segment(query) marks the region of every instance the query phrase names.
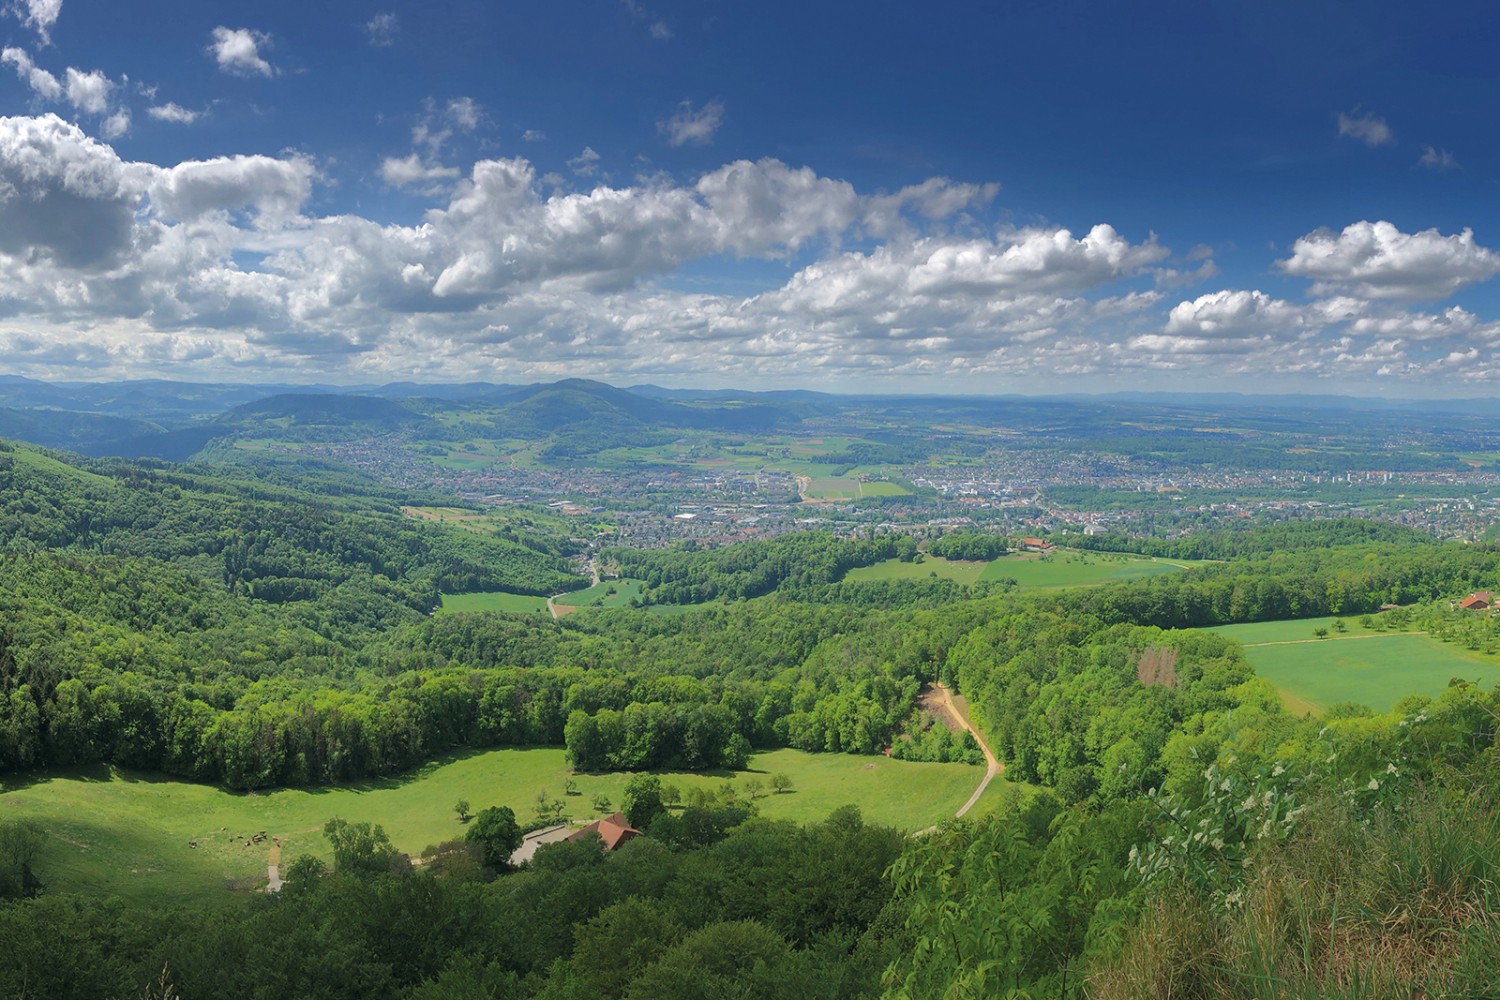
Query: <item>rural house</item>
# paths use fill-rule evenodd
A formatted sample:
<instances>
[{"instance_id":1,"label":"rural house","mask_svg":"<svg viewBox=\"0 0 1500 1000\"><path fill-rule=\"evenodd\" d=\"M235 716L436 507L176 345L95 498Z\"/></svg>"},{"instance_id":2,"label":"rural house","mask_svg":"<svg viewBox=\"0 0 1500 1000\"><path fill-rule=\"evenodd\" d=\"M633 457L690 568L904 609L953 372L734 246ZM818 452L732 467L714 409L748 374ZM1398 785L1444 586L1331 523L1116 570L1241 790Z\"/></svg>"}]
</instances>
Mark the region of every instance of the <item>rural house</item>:
<instances>
[{"instance_id":1,"label":"rural house","mask_svg":"<svg viewBox=\"0 0 1500 1000\"><path fill-rule=\"evenodd\" d=\"M1475 591L1458 603L1458 607L1464 610L1475 611L1485 611L1494 609L1493 593L1489 591Z\"/></svg>"},{"instance_id":2,"label":"rural house","mask_svg":"<svg viewBox=\"0 0 1500 1000\"><path fill-rule=\"evenodd\" d=\"M616 811L613 815L593 822L566 837L567 841L578 841L590 836L596 836L603 840L605 851L613 851L627 841L639 835L640 831L630 826L621 812Z\"/></svg>"}]
</instances>

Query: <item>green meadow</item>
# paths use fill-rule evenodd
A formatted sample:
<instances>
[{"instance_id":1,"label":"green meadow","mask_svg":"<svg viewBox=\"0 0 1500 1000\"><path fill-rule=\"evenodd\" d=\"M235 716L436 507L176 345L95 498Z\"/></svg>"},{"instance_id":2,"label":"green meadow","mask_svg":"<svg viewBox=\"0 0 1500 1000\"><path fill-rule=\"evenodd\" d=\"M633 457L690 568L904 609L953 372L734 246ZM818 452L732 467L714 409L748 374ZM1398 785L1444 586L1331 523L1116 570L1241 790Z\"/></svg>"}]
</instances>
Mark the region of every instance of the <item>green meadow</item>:
<instances>
[{"instance_id":1,"label":"green meadow","mask_svg":"<svg viewBox=\"0 0 1500 1000\"><path fill-rule=\"evenodd\" d=\"M1044 589L1094 585L1129 580L1177 572L1192 565L1189 561L1171 561L1130 555L1063 550L1057 550L1045 556L1034 553L1016 553L991 561L979 579L988 580L1015 579L1022 588Z\"/></svg>"},{"instance_id":2,"label":"green meadow","mask_svg":"<svg viewBox=\"0 0 1500 1000\"><path fill-rule=\"evenodd\" d=\"M583 609L591 607L617 607L628 606L630 601L640 596L642 585L642 581L626 579L606 580L585 589L555 596L553 605L560 610L564 607Z\"/></svg>"},{"instance_id":3,"label":"green meadow","mask_svg":"<svg viewBox=\"0 0 1500 1000\"><path fill-rule=\"evenodd\" d=\"M519 613L547 613L547 598L501 591L443 595L440 613L497 611ZM560 615L593 607L617 607L628 606L631 600L639 596L642 582L633 580L611 580L577 591L555 596L554 604Z\"/></svg>"},{"instance_id":4,"label":"green meadow","mask_svg":"<svg viewBox=\"0 0 1500 1000\"><path fill-rule=\"evenodd\" d=\"M1276 686L1291 711L1317 714L1340 702L1357 702L1385 712L1406 695L1439 696L1453 678L1470 680L1488 688L1500 683L1500 657L1469 651L1421 633L1392 633L1362 628L1356 618L1323 618L1219 627L1211 630L1237 639L1246 645L1246 654L1258 674ZM1315 629L1328 629L1327 639L1315 637ZM1336 632L1335 621L1342 621L1346 631Z\"/></svg>"},{"instance_id":5,"label":"green meadow","mask_svg":"<svg viewBox=\"0 0 1500 1000\"><path fill-rule=\"evenodd\" d=\"M934 576L967 585L972 584L979 580L987 565L984 561L953 561L929 555L920 562L904 562L898 559L886 560L872 565L849 570L844 579L851 582L860 582L927 579Z\"/></svg>"},{"instance_id":6,"label":"green meadow","mask_svg":"<svg viewBox=\"0 0 1500 1000\"><path fill-rule=\"evenodd\" d=\"M1052 589L1101 584L1177 572L1194 564L1184 560L1165 560L1121 554L1059 550L1044 557L1034 553L1014 553L989 562L952 561L929 555L920 563L893 559L849 571L844 579L854 582L925 579L935 576L968 585L980 580L1001 580L1013 577L1022 588Z\"/></svg>"},{"instance_id":7,"label":"green meadow","mask_svg":"<svg viewBox=\"0 0 1500 1000\"><path fill-rule=\"evenodd\" d=\"M807 498L818 500L834 500L907 495L910 491L897 483L885 480L861 481L858 470L846 476L808 475ZM873 473L879 470L865 470Z\"/></svg>"},{"instance_id":8,"label":"green meadow","mask_svg":"<svg viewBox=\"0 0 1500 1000\"><path fill-rule=\"evenodd\" d=\"M0 819L36 819L50 836L37 870L50 889L154 903L229 895L225 889L251 890L263 884L274 838L280 839L283 866L304 853L329 857L321 827L331 817L381 824L399 849L415 855L428 846L464 834L452 806L466 798L474 809L509 804L523 821L532 819L539 792L563 800L572 819L592 818L592 796L603 795L619 806L628 774L570 774L562 748L496 750L453 757L428 765L412 775L334 788L290 789L248 794L111 768L62 769L0 784ZM807 753L785 749L754 755L748 772L663 775L687 793L697 786L714 791L728 781L743 790L750 779L768 786L770 774L785 773L792 779L793 791L755 799L762 815L801 822L818 820L845 803L858 805L869 821L916 831L952 815L982 779L984 769L966 765L905 762L878 757ZM578 794L565 796L565 782L572 777ZM268 839L257 845L246 840L264 830Z\"/></svg>"},{"instance_id":9,"label":"green meadow","mask_svg":"<svg viewBox=\"0 0 1500 1000\"><path fill-rule=\"evenodd\" d=\"M547 613L547 599L543 597L503 592L479 592L465 594L443 595L439 613L499 611L518 613L538 612Z\"/></svg>"}]
</instances>

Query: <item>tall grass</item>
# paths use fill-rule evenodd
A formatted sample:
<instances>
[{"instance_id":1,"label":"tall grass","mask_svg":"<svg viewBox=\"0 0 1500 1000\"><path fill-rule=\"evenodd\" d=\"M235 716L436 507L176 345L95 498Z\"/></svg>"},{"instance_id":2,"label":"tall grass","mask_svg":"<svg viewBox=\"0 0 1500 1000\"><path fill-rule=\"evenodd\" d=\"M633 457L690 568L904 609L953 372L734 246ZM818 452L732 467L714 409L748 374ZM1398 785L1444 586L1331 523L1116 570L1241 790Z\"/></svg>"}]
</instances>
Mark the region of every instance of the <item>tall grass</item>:
<instances>
[{"instance_id":1,"label":"tall grass","mask_svg":"<svg viewBox=\"0 0 1500 1000\"><path fill-rule=\"evenodd\" d=\"M1148 907L1118 953L1093 971L1087 993L1097 1000L1121 998L1289 1000L1372 1000L1494 997L1500 992L1500 828L1495 813L1484 804L1416 792L1363 818L1346 799L1330 798L1314 802L1292 841L1253 856L1241 888L1222 906L1183 884L1168 889Z\"/></svg>"}]
</instances>

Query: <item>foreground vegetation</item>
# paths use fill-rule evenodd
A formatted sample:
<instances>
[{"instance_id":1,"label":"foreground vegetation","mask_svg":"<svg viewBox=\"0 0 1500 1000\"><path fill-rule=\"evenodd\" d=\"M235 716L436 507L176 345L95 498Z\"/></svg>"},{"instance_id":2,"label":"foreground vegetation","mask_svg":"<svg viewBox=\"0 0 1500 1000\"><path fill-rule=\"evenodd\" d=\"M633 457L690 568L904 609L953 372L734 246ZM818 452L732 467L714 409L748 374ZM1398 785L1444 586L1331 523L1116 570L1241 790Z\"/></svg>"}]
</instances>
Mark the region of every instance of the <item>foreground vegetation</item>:
<instances>
[{"instance_id":1,"label":"foreground vegetation","mask_svg":"<svg viewBox=\"0 0 1500 1000\"><path fill-rule=\"evenodd\" d=\"M48 891L84 893L97 898L117 895L136 904L208 900L264 886L271 849L289 861L304 853L331 862L333 852L321 833L329 817L382 825L396 849L417 857L426 847L462 836L465 829L453 810L454 803L506 804L527 822L536 817L539 806L562 805L557 815L585 821L596 817L599 796L615 807L625 802L626 773L574 774L561 748L485 751L431 764L412 776L331 788L287 789L248 795L206 785L167 780L152 774L94 767L38 774L0 790L0 815L11 821L33 821L50 834L34 865L47 876ZM696 792L716 795L727 785L767 819L812 822L845 805L857 805L869 820L907 833L948 820L978 784L982 770L960 764L917 763L781 750L754 755L746 771L713 773L665 772L661 776L687 800ZM791 789L775 794L770 779L783 775Z\"/></svg>"},{"instance_id":2,"label":"foreground vegetation","mask_svg":"<svg viewBox=\"0 0 1500 1000\"><path fill-rule=\"evenodd\" d=\"M1452 599L1500 580L1500 548L1439 543L1400 528L1333 522L1226 533L1151 551L1054 554L1053 583L849 577L851 570L925 559L917 537L808 534L722 549L609 550L606 562L641 588L590 591L588 613L561 618L490 610L432 614L439 593L543 594L580 589L562 537L458 530L401 513L444 506L435 498L247 481L211 469L87 461L13 447L0 460L0 973L0 993L31 996L576 997L1385 996L1413 984L1430 996L1472 996L1500 978L1495 894L1499 700L1485 683L1433 683L1438 651L1481 668L1500 648L1500 618L1455 610ZM979 781L977 767L886 758L972 759L974 748L934 728L917 701L933 680L961 693L1015 782L995 783L969 821L941 822ZM646 833L608 856L592 843L547 846L520 872L496 846L523 822L616 809ZM1323 682L1314 719L1292 711L1256 665L1265 648ZM1409 644L1370 667L1317 661L1327 650ZM944 551L1032 568L968 536ZM286 880L280 894L223 893L225 883L253 889L275 862ZM609 602L697 606L666 617ZM1184 568L1145 557L1215 560Z\"/></svg>"}]
</instances>

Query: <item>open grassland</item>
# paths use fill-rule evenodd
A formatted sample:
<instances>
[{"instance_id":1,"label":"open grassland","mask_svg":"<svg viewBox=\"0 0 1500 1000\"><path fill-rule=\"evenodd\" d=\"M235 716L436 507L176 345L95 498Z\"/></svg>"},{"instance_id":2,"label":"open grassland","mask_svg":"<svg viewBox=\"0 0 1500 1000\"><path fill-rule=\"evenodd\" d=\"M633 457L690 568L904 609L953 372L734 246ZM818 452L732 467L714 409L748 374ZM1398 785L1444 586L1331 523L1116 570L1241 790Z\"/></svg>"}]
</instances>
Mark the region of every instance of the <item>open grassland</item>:
<instances>
[{"instance_id":1,"label":"open grassland","mask_svg":"<svg viewBox=\"0 0 1500 1000\"><path fill-rule=\"evenodd\" d=\"M444 595L439 613L494 611L520 613L547 613L547 598L500 591L452 595ZM593 608L626 606L641 593L641 582L633 580L611 580L577 591L555 596L554 606L559 616Z\"/></svg>"},{"instance_id":2,"label":"open grassland","mask_svg":"<svg viewBox=\"0 0 1500 1000\"><path fill-rule=\"evenodd\" d=\"M865 567L860 567L849 571L844 579L850 582L864 582L894 580L914 580L927 579L934 576L967 585L975 583L982 576L987 564L981 561L953 561L929 555L921 562L904 562L898 559L890 559Z\"/></svg>"},{"instance_id":3,"label":"open grassland","mask_svg":"<svg viewBox=\"0 0 1500 1000\"><path fill-rule=\"evenodd\" d=\"M554 606L560 614L595 607L619 607L628 606L632 600L640 596L642 585L641 581L627 579L605 580L586 589L555 596Z\"/></svg>"},{"instance_id":4,"label":"open grassland","mask_svg":"<svg viewBox=\"0 0 1500 1000\"><path fill-rule=\"evenodd\" d=\"M887 480L873 480L860 483L860 497L880 497L909 495L911 491L899 483Z\"/></svg>"},{"instance_id":5,"label":"open grassland","mask_svg":"<svg viewBox=\"0 0 1500 1000\"><path fill-rule=\"evenodd\" d=\"M404 506L400 509L405 516L416 519L460 528L480 534L489 534L493 532L497 522L489 515L473 510L455 507L429 506Z\"/></svg>"},{"instance_id":6,"label":"open grassland","mask_svg":"<svg viewBox=\"0 0 1500 1000\"><path fill-rule=\"evenodd\" d=\"M547 613L547 599L542 597L497 591L449 595L444 595L439 613L446 613L498 611L517 613Z\"/></svg>"},{"instance_id":7,"label":"open grassland","mask_svg":"<svg viewBox=\"0 0 1500 1000\"><path fill-rule=\"evenodd\" d=\"M5 453L18 468L28 468L51 476L74 480L86 484L99 485L112 484L112 480L107 477L83 470L32 450L22 448L12 450Z\"/></svg>"},{"instance_id":8,"label":"open grassland","mask_svg":"<svg viewBox=\"0 0 1500 1000\"><path fill-rule=\"evenodd\" d=\"M796 473L803 476L805 497L814 500L836 500L907 495L910 491L897 483L884 480L862 481L858 471L842 476L831 476L826 474L827 466L818 467L821 473ZM871 468L865 471L871 474L879 474L879 470Z\"/></svg>"},{"instance_id":9,"label":"open grassland","mask_svg":"<svg viewBox=\"0 0 1500 1000\"><path fill-rule=\"evenodd\" d=\"M1336 632L1333 618L1219 627L1213 630L1236 638L1246 644L1246 654L1258 674L1276 686L1291 711L1319 713L1339 702L1357 702L1385 712L1404 696L1415 694L1437 697L1453 678L1464 678L1489 689L1500 682L1500 657L1469 651L1421 633L1386 633L1361 627L1355 619L1342 619L1346 632ZM1315 638L1314 629L1328 629L1328 638Z\"/></svg>"},{"instance_id":10,"label":"open grassland","mask_svg":"<svg viewBox=\"0 0 1500 1000\"><path fill-rule=\"evenodd\" d=\"M1058 550L1044 556L1034 553L1016 553L991 561L980 578L986 580L1015 579L1022 588L1052 589L1103 584L1177 572L1192 565L1190 561L1158 559L1124 554Z\"/></svg>"},{"instance_id":11,"label":"open grassland","mask_svg":"<svg viewBox=\"0 0 1500 1000\"><path fill-rule=\"evenodd\" d=\"M263 884L274 837L280 839L283 866L305 853L330 856L320 828L331 817L382 824L397 848L415 855L427 846L463 835L452 806L464 798L477 810L492 805L510 805L524 822L532 817L539 792L566 801L566 813L576 819L592 818L591 797L602 794L619 806L628 774L571 775L561 748L495 750L445 759L407 777L325 789L287 789L252 795L114 769L66 769L0 785L0 818L37 820L50 835L37 869L50 888L104 896L114 894L139 903L226 896L226 888L251 889ZM748 772L663 775L686 793L697 787L715 791L727 781L743 789L751 778L766 786L772 773L786 773L794 790L780 795L763 794L755 801L765 817L818 821L839 805L858 804L869 821L915 831L952 815L982 779L983 769L960 764L926 764L869 757L780 750L754 755ZM564 783L572 776L578 794L564 796ZM265 842L247 845L246 838L264 830Z\"/></svg>"},{"instance_id":12,"label":"open grassland","mask_svg":"<svg viewBox=\"0 0 1500 1000\"><path fill-rule=\"evenodd\" d=\"M1385 635L1391 634L1377 626L1383 621L1383 616L1357 616L1348 617L1328 617L1262 622L1214 627L1207 630L1235 638L1247 646L1269 643L1311 641L1319 638L1316 630L1325 629L1330 637ZM1366 628L1361 623L1361 618L1369 617L1376 627ZM1341 633L1337 623L1344 627Z\"/></svg>"}]
</instances>

